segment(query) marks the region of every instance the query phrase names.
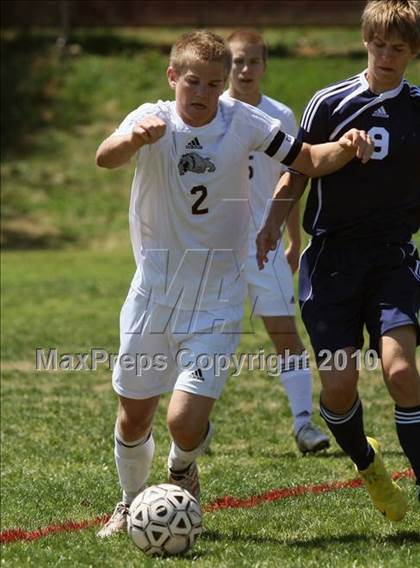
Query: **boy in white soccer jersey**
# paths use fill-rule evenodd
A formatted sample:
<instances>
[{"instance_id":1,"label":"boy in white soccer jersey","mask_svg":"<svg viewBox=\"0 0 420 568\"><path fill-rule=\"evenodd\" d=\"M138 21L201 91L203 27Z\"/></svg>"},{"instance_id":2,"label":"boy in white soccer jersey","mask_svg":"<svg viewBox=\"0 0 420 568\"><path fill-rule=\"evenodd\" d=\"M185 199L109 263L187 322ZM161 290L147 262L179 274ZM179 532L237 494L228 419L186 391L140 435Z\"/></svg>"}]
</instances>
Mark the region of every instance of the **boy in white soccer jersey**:
<instances>
[{"instance_id":1,"label":"boy in white soccer jersey","mask_svg":"<svg viewBox=\"0 0 420 568\"><path fill-rule=\"evenodd\" d=\"M300 247L300 224L298 204L294 207L286 222L290 243L286 252L282 241L276 251L270 254L269 261L262 273L255 262L257 230L262 226L265 214L280 176L286 169L281 164L268 158L263 152L250 154L249 173L251 187L250 202L252 215L249 238L249 251L245 274L248 294L252 304L252 314L261 316L271 339L282 362L281 379L286 391L294 421L295 440L301 453L318 451L329 446L329 437L311 423L312 409L312 378L304 348L295 325L295 308L292 273L297 270ZM297 135L297 124L292 110L283 104L262 94L260 83L266 69L267 47L261 35L251 30L238 30L230 35L227 40L232 54L232 65L229 88L223 95L224 99L234 98L254 106L271 116L280 120L284 131L293 136Z\"/></svg>"},{"instance_id":2,"label":"boy in white soccer jersey","mask_svg":"<svg viewBox=\"0 0 420 568\"><path fill-rule=\"evenodd\" d=\"M120 399L115 430L115 459L123 495L111 518L98 535L103 537L125 530L129 504L146 484L154 452L152 428L154 415L161 393L172 392L166 419L172 440L168 461L169 482L183 486L198 498L199 486L196 460L208 447L213 432L208 419L215 401L220 395L228 372L208 363L225 354L234 352L239 339L245 284L241 268L247 258L248 212L248 156L251 151L264 151L273 158L309 175L331 173L356 156L366 162L374 148L364 131L351 130L337 142L316 146L303 144L282 132L278 121L239 101L219 101L231 64L230 52L223 38L203 30L185 34L173 45L167 75L176 100L143 105L128 115L117 130L99 146L96 159L99 167L118 168L135 155L137 166L133 181L130 208L130 228L137 269L121 312L119 357L113 373L113 386Z\"/></svg>"}]
</instances>

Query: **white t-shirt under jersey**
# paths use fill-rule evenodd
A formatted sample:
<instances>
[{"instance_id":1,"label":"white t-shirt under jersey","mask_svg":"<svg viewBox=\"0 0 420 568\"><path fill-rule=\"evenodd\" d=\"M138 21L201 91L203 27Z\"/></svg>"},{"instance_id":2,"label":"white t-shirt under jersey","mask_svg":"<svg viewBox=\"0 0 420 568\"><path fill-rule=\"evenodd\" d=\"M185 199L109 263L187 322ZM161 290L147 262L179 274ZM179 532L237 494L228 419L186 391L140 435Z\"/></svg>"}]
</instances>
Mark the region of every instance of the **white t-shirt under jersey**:
<instances>
[{"instance_id":1,"label":"white t-shirt under jersey","mask_svg":"<svg viewBox=\"0 0 420 568\"><path fill-rule=\"evenodd\" d=\"M209 123L201 127L192 127L183 122L177 113L174 100L142 105L127 116L116 131L115 135L130 133L137 122L150 115L156 115L167 123L166 133L155 144L143 146L137 155L137 165L132 185L130 208L130 231L137 269L131 285L141 294L152 297L158 303L188 309L211 309L242 303L245 291L243 272L248 250L249 209L248 200L249 193L248 170L249 154L254 151L267 151L275 160L292 163L302 144L281 131L279 121L271 118L252 106L233 100L227 101L221 100L216 117Z\"/></svg>"},{"instance_id":2,"label":"white t-shirt under jersey","mask_svg":"<svg viewBox=\"0 0 420 568\"><path fill-rule=\"evenodd\" d=\"M256 246L255 242L257 233L262 226L270 207L273 192L281 174L286 170L285 166L277 161L270 159L264 152L252 152L249 157L249 174L251 187L250 200L252 215L250 226L249 237L250 254L255 255L256 250ZM297 135L298 128L293 111L285 105L263 94L257 108L270 116L279 120L283 131L294 137ZM232 100L227 90L221 97L225 100Z\"/></svg>"}]
</instances>

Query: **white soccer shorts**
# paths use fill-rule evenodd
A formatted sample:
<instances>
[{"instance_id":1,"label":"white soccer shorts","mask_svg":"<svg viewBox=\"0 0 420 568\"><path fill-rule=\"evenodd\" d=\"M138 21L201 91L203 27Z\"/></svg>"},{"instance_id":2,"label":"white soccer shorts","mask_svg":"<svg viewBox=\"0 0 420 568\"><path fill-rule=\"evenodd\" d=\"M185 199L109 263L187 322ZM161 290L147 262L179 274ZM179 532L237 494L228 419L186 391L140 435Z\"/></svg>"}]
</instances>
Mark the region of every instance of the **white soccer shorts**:
<instances>
[{"instance_id":1,"label":"white soccer shorts","mask_svg":"<svg viewBox=\"0 0 420 568\"><path fill-rule=\"evenodd\" d=\"M113 373L113 389L121 396L132 399L144 399L175 390L179 390L216 399L220 396L227 378L232 354L235 353L240 337L240 329L243 312L242 304L213 310L201 311L182 310L155 303L131 289L122 308L120 318L120 349Z\"/></svg>"},{"instance_id":2,"label":"white soccer shorts","mask_svg":"<svg viewBox=\"0 0 420 568\"><path fill-rule=\"evenodd\" d=\"M250 253L247 260L246 271L247 291L253 310L251 314L261 316L295 317L295 306L293 282L293 278L290 267L286 259L284 252L284 246L281 242L276 251L270 252L268 256L269 261L265 266L263 270L259 270L257 264L254 246L250 247Z\"/></svg>"}]
</instances>

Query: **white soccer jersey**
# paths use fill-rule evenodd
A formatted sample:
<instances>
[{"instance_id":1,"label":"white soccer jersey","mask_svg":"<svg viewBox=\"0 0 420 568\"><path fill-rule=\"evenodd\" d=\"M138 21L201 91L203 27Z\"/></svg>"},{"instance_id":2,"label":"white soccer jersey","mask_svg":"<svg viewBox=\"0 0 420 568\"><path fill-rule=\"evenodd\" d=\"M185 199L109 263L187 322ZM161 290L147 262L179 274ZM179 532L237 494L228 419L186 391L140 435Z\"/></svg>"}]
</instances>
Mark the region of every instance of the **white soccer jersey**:
<instances>
[{"instance_id":1,"label":"white soccer jersey","mask_svg":"<svg viewBox=\"0 0 420 568\"><path fill-rule=\"evenodd\" d=\"M131 286L140 293L152 297L158 303L190 309L196 308L207 309L242 303L245 292L243 270L248 252L249 196L248 170L249 154L254 151L261 151L286 164L292 163L302 146L297 140L281 131L279 121L271 118L252 106L233 100L220 102L216 117L208 124L201 127L192 127L183 122L177 113L174 100L143 105L128 115L114 135L131 133L134 125L146 116L157 115L167 124L165 135L154 144L143 146L137 155L137 166L132 185L130 209L130 229L137 269Z\"/></svg>"},{"instance_id":2,"label":"white soccer jersey","mask_svg":"<svg viewBox=\"0 0 420 568\"><path fill-rule=\"evenodd\" d=\"M287 169L282 164L267 157L263 152L251 153L249 164L251 218L249 234L249 254L245 274L248 295L252 305L252 311L254 315L270 316L294 316L295 310L292 273L285 257L283 240L280 241L277 250L268 254L269 261L265 266L263 271L259 271L256 260L256 236L269 210L274 189L280 176ZM263 95L258 108L274 118L280 120L282 129L293 136L297 133L297 124L292 110L283 104ZM222 95L225 100L232 100L227 91Z\"/></svg>"},{"instance_id":3,"label":"white soccer jersey","mask_svg":"<svg viewBox=\"0 0 420 568\"><path fill-rule=\"evenodd\" d=\"M250 200L252 215L249 238L252 251L255 252L255 241L258 230L262 227L265 217L268 213L274 189L280 176L287 169L284 165L267 157L263 152L250 153L249 160L249 175L251 186ZM257 108L272 117L278 119L281 123L282 130L295 138L298 128L293 111L285 105L269 97L262 95L261 100ZM225 100L232 100L227 90L221 97Z\"/></svg>"}]
</instances>

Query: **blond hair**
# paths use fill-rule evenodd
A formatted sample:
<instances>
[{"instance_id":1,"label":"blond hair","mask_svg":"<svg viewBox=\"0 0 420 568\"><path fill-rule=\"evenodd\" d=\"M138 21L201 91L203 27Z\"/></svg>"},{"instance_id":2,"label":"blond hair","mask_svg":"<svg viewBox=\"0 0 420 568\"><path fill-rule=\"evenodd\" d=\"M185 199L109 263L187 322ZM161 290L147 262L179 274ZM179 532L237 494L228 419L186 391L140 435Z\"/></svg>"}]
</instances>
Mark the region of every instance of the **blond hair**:
<instances>
[{"instance_id":1,"label":"blond hair","mask_svg":"<svg viewBox=\"0 0 420 568\"><path fill-rule=\"evenodd\" d=\"M411 52L416 53L420 48L420 3L415 0L369 0L366 5L362 15L362 30L364 41L371 41L375 34L379 34L383 37L387 39L395 35L399 37L410 46Z\"/></svg>"},{"instance_id":2,"label":"blond hair","mask_svg":"<svg viewBox=\"0 0 420 568\"><path fill-rule=\"evenodd\" d=\"M227 40L228 44L236 42L240 43L257 45L261 47L262 51L262 56L264 63L267 59L268 53L268 47L261 34L253 30L245 29L241 29L235 31L228 36Z\"/></svg>"},{"instance_id":3,"label":"blond hair","mask_svg":"<svg viewBox=\"0 0 420 568\"><path fill-rule=\"evenodd\" d=\"M196 30L182 35L174 44L171 49L169 65L178 73L182 73L188 65L194 62L219 62L223 64L225 71L225 75L228 76L231 68L231 56L229 48L223 38L213 32L206 30Z\"/></svg>"}]
</instances>

